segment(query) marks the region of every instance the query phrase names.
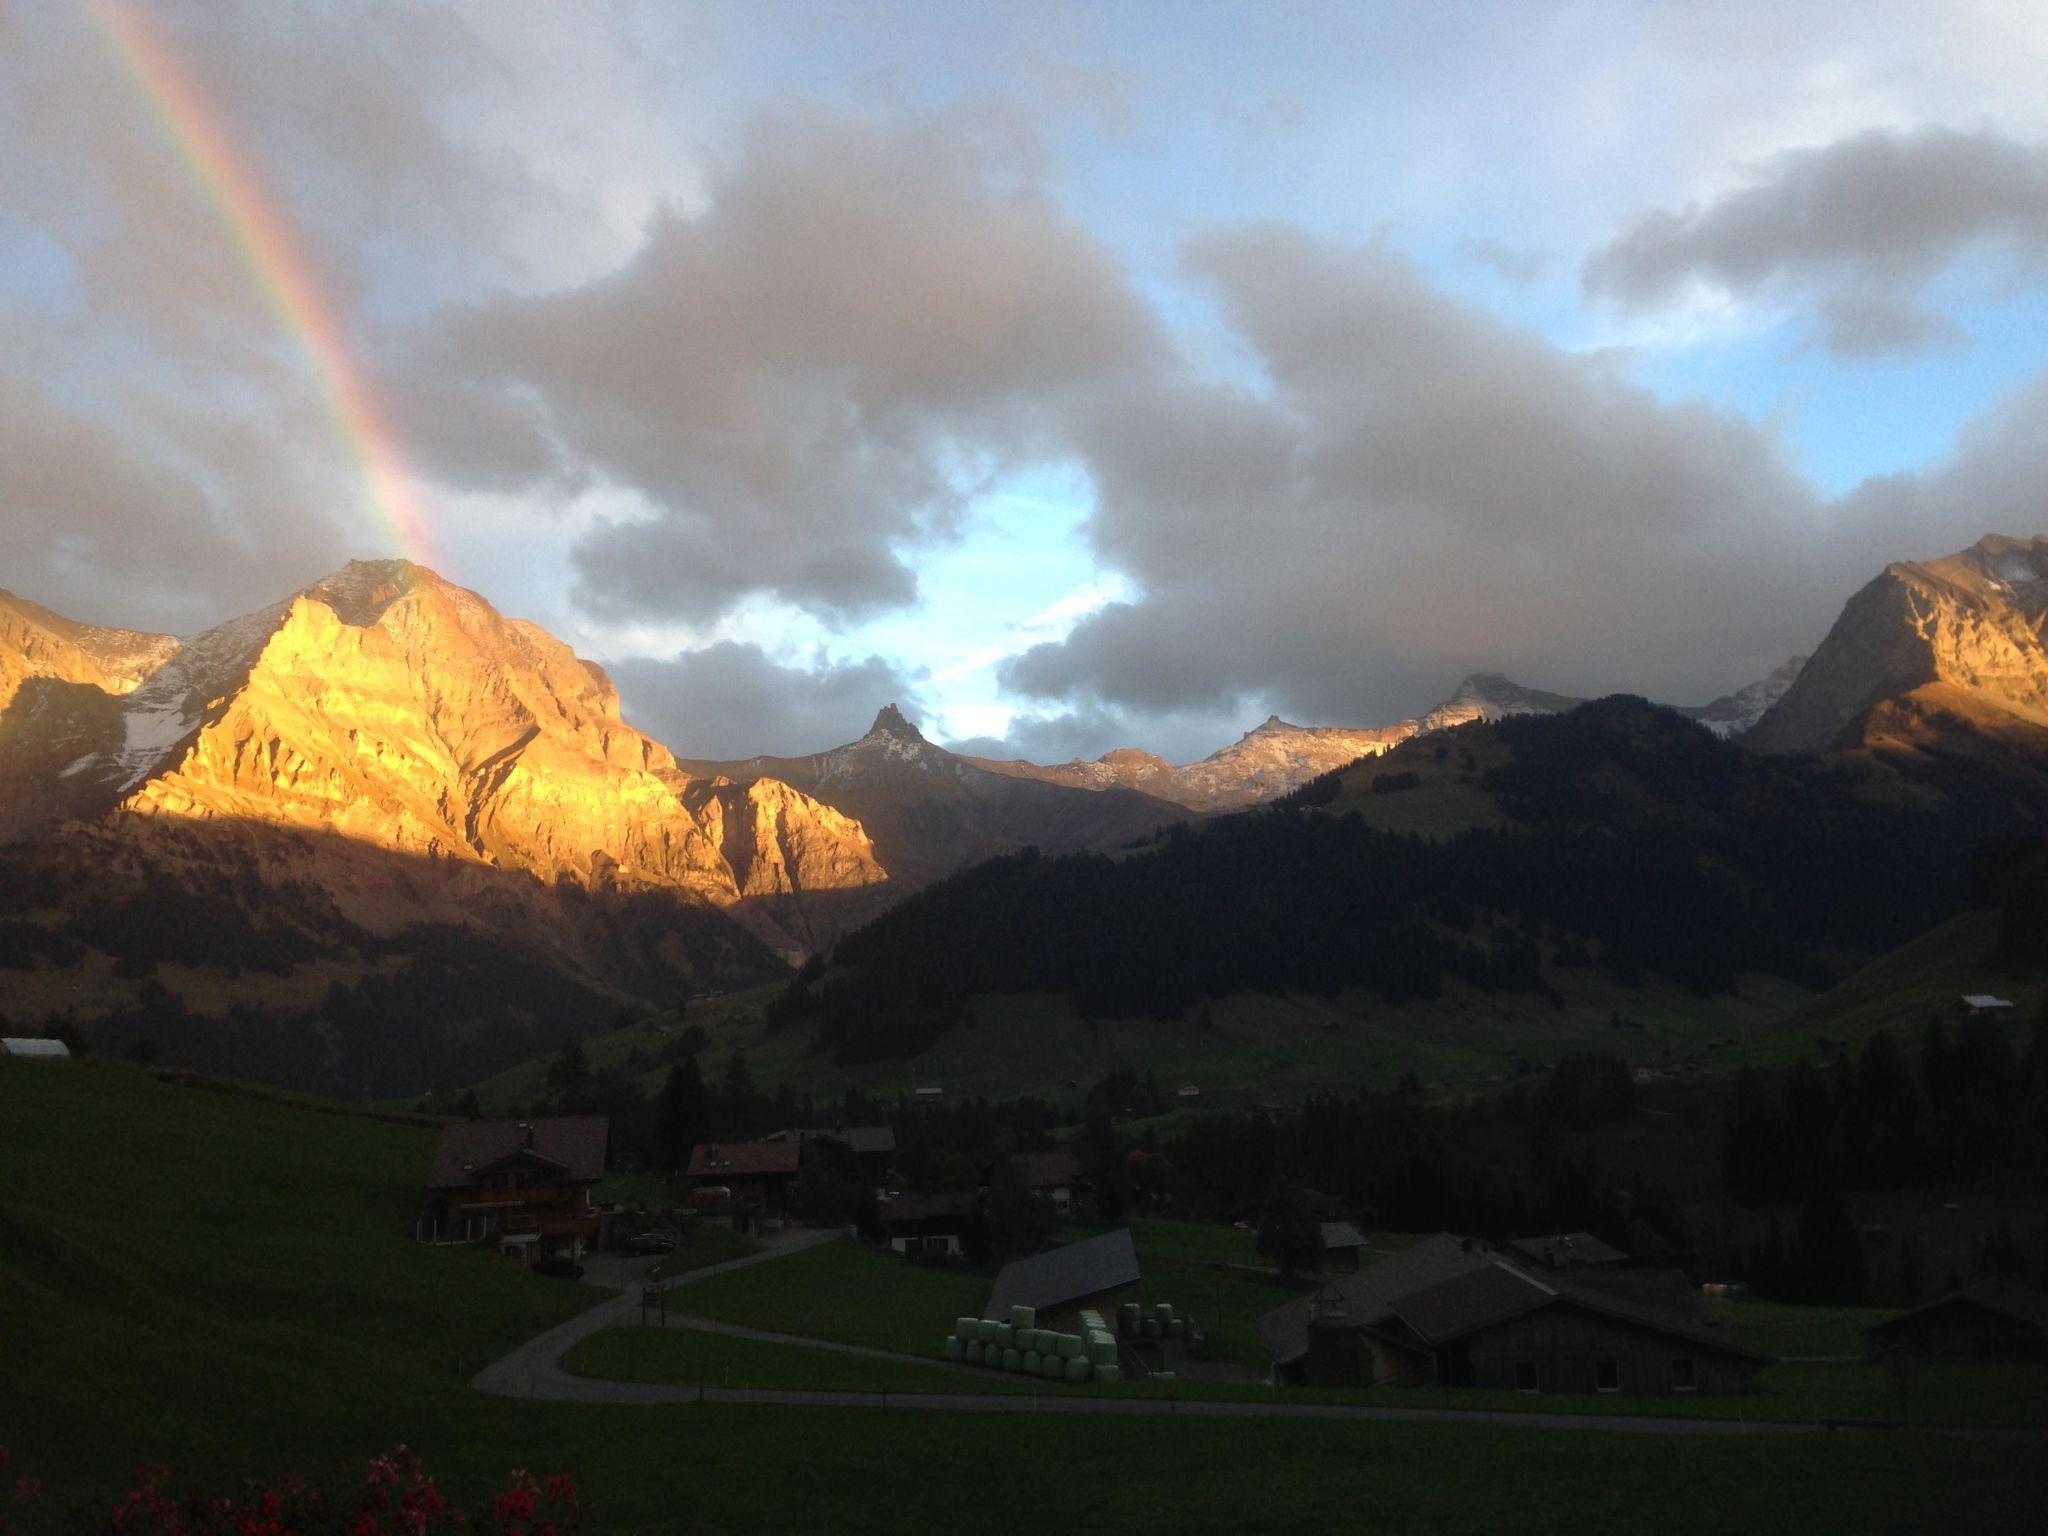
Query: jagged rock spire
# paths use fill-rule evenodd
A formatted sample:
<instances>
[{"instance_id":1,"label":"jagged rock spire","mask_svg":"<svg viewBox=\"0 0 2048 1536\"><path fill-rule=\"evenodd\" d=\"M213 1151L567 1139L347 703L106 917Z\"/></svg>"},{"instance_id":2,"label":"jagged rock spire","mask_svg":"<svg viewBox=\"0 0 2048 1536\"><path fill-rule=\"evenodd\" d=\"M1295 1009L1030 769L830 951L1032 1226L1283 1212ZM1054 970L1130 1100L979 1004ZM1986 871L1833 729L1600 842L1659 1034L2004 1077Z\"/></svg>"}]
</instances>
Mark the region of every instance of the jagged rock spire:
<instances>
[{"instance_id":1,"label":"jagged rock spire","mask_svg":"<svg viewBox=\"0 0 2048 1536\"><path fill-rule=\"evenodd\" d=\"M896 704L892 702L879 711L870 729L869 735L888 735L907 741L920 742L924 740L920 732L901 712Z\"/></svg>"}]
</instances>

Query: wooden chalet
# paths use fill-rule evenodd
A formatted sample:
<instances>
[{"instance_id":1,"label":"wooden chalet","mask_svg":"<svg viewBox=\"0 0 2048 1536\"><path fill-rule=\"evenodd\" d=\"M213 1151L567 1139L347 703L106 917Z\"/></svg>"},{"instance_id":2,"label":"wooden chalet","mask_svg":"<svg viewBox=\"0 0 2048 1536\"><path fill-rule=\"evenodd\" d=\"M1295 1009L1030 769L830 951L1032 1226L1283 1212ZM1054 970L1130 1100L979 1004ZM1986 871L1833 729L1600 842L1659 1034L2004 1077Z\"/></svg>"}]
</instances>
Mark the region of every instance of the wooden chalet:
<instances>
[{"instance_id":1,"label":"wooden chalet","mask_svg":"<svg viewBox=\"0 0 2048 1536\"><path fill-rule=\"evenodd\" d=\"M1323 1252L1320 1268L1329 1273L1357 1272L1366 1242L1365 1236L1355 1224L1347 1221L1328 1221L1318 1224Z\"/></svg>"},{"instance_id":2,"label":"wooden chalet","mask_svg":"<svg viewBox=\"0 0 2048 1536\"><path fill-rule=\"evenodd\" d=\"M1021 1153L1011 1157L1009 1165L1028 1194L1048 1201L1062 1216L1071 1213L1078 1195L1086 1190L1078 1159L1071 1152L1056 1151Z\"/></svg>"},{"instance_id":3,"label":"wooden chalet","mask_svg":"<svg viewBox=\"0 0 2048 1536\"><path fill-rule=\"evenodd\" d=\"M1506 1245L1511 1254L1530 1265L1547 1270L1613 1269L1627 1266L1629 1255L1592 1234L1582 1231L1513 1239Z\"/></svg>"},{"instance_id":4,"label":"wooden chalet","mask_svg":"<svg viewBox=\"0 0 2048 1536\"><path fill-rule=\"evenodd\" d=\"M488 1242L524 1264L544 1259L579 1260L596 1239L601 1220L588 1192L604 1176L610 1123L603 1115L530 1119L453 1121L442 1128L428 1184L429 1204L415 1231L423 1242Z\"/></svg>"},{"instance_id":5,"label":"wooden chalet","mask_svg":"<svg viewBox=\"0 0 2048 1536\"><path fill-rule=\"evenodd\" d=\"M1982 1281L1877 1323L1866 1332L1873 1357L1901 1354L1933 1359L2048 1360L2048 1295L2011 1279L1995 1278Z\"/></svg>"},{"instance_id":6,"label":"wooden chalet","mask_svg":"<svg viewBox=\"0 0 2048 1536\"><path fill-rule=\"evenodd\" d=\"M906 1192L889 1196L877 1204L877 1222L883 1238L893 1250L911 1257L936 1258L961 1258L965 1253L965 1236L980 1217L980 1195L971 1191L945 1191L936 1193Z\"/></svg>"},{"instance_id":7,"label":"wooden chalet","mask_svg":"<svg viewBox=\"0 0 2048 1536\"><path fill-rule=\"evenodd\" d=\"M762 1206L779 1211L786 1208L788 1189L801 1173L803 1152L802 1140L700 1144L693 1149L686 1176L693 1188L702 1191L726 1190L733 1202Z\"/></svg>"},{"instance_id":8,"label":"wooden chalet","mask_svg":"<svg viewBox=\"0 0 2048 1536\"><path fill-rule=\"evenodd\" d=\"M793 1142L805 1147L823 1149L844 1163L864 1183L878 1189L889 1181L896 1144L894 1130L888 1126L840 1126L827 1128L794 1128L777 1131L761 1138L766 1143Z\"/></svg>"},{"instance_id":9,"label":"wooden chalet","mask_svg":"<svg viewBox=\"0 0 2048 1536\"><path fill-rule=\"evenodd\" d=\"M1743 1346L1713 1323L1691 1283L1679 1274L1544 1270L1472 1239L1444 1233L1356 1273L1338 1279L1258 1320L1278 1376L1315 1385L1471 1387L1539 1392L1718 1395L1739 1392L1770 1357Z\"/></svg>"}]
</instances>

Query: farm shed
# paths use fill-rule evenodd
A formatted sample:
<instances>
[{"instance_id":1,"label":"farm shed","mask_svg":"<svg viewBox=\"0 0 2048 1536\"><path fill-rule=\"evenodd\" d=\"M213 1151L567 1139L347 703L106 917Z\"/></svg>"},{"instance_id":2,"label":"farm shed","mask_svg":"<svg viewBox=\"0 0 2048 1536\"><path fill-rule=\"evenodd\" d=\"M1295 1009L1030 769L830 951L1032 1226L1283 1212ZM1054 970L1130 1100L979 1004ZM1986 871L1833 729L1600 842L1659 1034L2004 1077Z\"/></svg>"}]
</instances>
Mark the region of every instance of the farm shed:
<instances>
[{"instance_id":1,"label":"farm shed","mask_svg":"<svg viewBox=\"0 0 2048 1536\"><path fill-rule=\"evenodd\" d=\"M1113 1313L1118 1293L1137 1283L1141 1276L1136 1250L1128 1227L1009 1263L999 1273L983 1315L1005 1318L1016 1305L1035 1309L1040 1326L1059 1331L1080 1331L1082 1312Z\"/></svg>"},{"instance_id":2,"label":"farm shed","mask_svg":"<svg viewBox=\"0 0 2048 1536\"><path fill-rule=\"evenodd\" d=\"M2048 1358L2048 1296L2014 1280L1993 1277L1877 1323L1866 1332L1872 1355L1879 1357L1899 1353L1929 1358L1985 1358L2006 1360Z\"/></svg>"}]
</instances>

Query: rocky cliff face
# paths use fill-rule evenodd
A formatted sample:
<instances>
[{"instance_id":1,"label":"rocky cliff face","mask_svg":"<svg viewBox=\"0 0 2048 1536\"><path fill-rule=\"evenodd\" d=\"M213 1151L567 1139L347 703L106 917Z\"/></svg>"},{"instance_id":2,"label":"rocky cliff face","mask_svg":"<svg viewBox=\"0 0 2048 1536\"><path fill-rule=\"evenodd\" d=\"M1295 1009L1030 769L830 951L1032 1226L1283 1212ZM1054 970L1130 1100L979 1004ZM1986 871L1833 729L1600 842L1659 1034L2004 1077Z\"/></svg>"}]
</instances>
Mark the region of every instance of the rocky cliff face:
<instances>
[{"instance_id":1,"label":"rocky cliff face","mask_svg":"<svg viewBox=\"0 0 2048 1536\"><path fill-rule=\"evenodd\" d=\"M1021 761L971 760L994 772L1082 789L1125 787L1204 813L1238 810L1282 795L1313 778L1363 757L1383 753L1415 732L1414 720L1369 728L1305 727L1285 722L1275 714L1230 745L1196 763L1176 766L1153 754L1131 748L1117 749L1095 760L1043 766Z\"/></svg>"},{"instance_id":2,"label":"rocky cliff face","mask_svg":"<svg viewBox=\"0 0 2048 1536\"><path fill-rule=\"evenodd\" d=\"M1797 680L1807 661L1807 657L1793 657L1756 682L1722 696L1704 706L1682 708L1681 712L1696 720L1725 740L1745 735L1783 698Z\"/></svg>"},{"instance_id":3,"label":"rocky cliff face","mask_svg":"<svg viewBox=\"0 0 2048 1536\"><path fill-rule=\"evenodd\" d=\"M1874 715L1884 714L1887 740L1898 735L1906 718L1919 718L1930 730L1940 718L2032 728L2048 727L2048 647L2044 647L2044 622L2048 622L2048 537L2021 540L1992 534L1964 551L1935 561L1894 564L1851 598L1825 640L1785 694L1746 738L1751 746L1771 752L1825 752L1870 744ZM1901 707L1901 702L1923 695L1926 707Z\"/></svg>"},{"instance_id":4,"label":"rocky cliff face","mask_svg":"<svg viewBox=\"0 0 2048 1536\"><path fill-rule=\"evenodd\" d=\"M180 644L173 636L86 625L73 621L0 589L0 712L6 709L25 680L40 678L94 686L112 695L127 694L174 655Z\"/></svg>"},{"instance_id":5,"label":"rocky cliff face","mask_svg":"<svg viewBox=\"0 0 2048 1536\"><path fill-rule=\"evenodd\" d=\"M480 597L404 562L357 563L285 601L186 642L99 717L96 739L56 775L67 795L46 809L145 837L153 821L207 828L221 854L262 867L275 833L293 829L407 858L416 872L470 864L531 877L504 887L546 901L563 886L604 893L656 892L729 912L775 949L794 956L837 932L838 893L879 887L887 878L859 824L783 785L705 784L681 769L667 750L624 724L610 679L535 625L505 618ZM338 881L331 894L350 920L375 933L403 928L434 902ZM319 882L318 868L294 876Z\"/></svg>"},{"instance_id":6,"label":"rocky cliff face","mask_svg":"<svg viewBox=\"0 0 2048 1536\"><path fill-rule=\"evenodd\" d=\"M974 862L1030 846L1052 854L1116 845L1185 816L1180 807L1111 779L1083 784L1010 772L1010 766L963 757L932 744L892 705L881 710L869 732L856 742L801 758L760 757L737 762L684 761L685 770L750 786L771 778L857 819L871 837L877 857L899 886L914 888Z\"/></svg>"}]
</instances>

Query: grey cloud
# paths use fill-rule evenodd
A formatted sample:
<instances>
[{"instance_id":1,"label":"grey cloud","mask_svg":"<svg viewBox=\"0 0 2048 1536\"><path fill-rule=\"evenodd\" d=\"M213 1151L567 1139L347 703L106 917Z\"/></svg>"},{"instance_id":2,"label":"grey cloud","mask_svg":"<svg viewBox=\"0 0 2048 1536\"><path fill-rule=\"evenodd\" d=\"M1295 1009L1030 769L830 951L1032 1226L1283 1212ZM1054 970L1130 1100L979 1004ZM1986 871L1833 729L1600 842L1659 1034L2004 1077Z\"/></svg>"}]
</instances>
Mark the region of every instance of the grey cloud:
<instances>
[{"instance_id":1,"label":"grey cloud","mask_svg":"<svg viewBox=\"0 0 2048 1536\"><path fill-rule=\"evenodd\" d=\"M1060 419L1080 395L1145 364L1158 350L1154 319L1106 248L1001 159L939 129L891 131L856 122L818 120L762 127L696 218L661 215L637 255L615 274L570 292L500 299L447 314L416 364L421 386L459 375L432 441L441 473L503 481L586 473L636 491L645 511L592 530L576 551L580 601L598 614L709 618L750 592L768 594L838 621L911 601L916 581L896 546L946 534L961 508L960 482L1060 442Z\"/></svg>"},{"instance_id":2,"label":"grey cloud","mask_svg":"<svg viewBox=\"0 0 2048 1536\"><path fill-rule=\"evenodd\" d=\"M1250 227L1196 241L1188 261L1271 384L1258 395L1195 382L1127 398L1095 420L1085 446L1100 498L1092 535L1104 557L1134 577L1144 597L1091 615L1062 643L1037 647L1006 665L1005 685L1032 697L1099 700L1124 709L1225 708L1262 697L1291 717L1366 724L1401 717L1437 701L1465 670L1496 669L1562 692L1634 691L1680 702L1705 700L1812 646L1852 586L1904 549L1948 548L1981 532L1961 498L1829 505L1788 465L1769 431L1700 403L1669 405L1618 377L1607 359L1577 357L1429 289L1406 260L1382 247L1333 248L1281 227Z\"/></svg>"},{"instance_id":3,"label":"grey cloud","mask_svg":"<svg viewBox=\"0 0 2048 1536\"><path fill-rule=\"evenodd\" d=\"M817 752L861 737L882 705L897 702L914 715L910 680L878 656L808 668L781 665L754 644L726 641L667 660L633 658L607 663L607 670L620 690L626 717L639 729L684 757L728 761L759 754L791 756Z\"/></svg>"},{"instance_id":4,"label":"grey cloud","mask_svg":"<svg viewBox=\"0 0 2048 1536\"><path fill-rule=\"evenodd\" d=\"M1508 282L1518 285L1525 285L1534 281L1549 263L1549 258L1544 252L1506 243L1489 237L1472 237L1463 242L1464 254Z\"/></svg>"},{"instance_id":5,"label":"grey cloud","mask_svg":"<svg viewBox=\"0 0 2048 1536\"><path fill-rule=\"evenodd\" d=\"M320 505L320 493L249 424L145 395L122 402L122 409L81 409L58 402L38 383L0 373L0 567L10 588L72 617L123 627L190 632L277 598L343 558L343 541L331 522L305 508Z\"/></svg>"},{"instance_id":6,"label":"grey cloud","mask_svg":"<svg viewBox=\"0 0 2048 1536\"><path fill-rule=\"evenodd\" d=\"M1845 355L1916 348L1946 337L1949 325L1910 302L1924 284L1963 255L1979 248L2001 255L2015 275L2048 273L2048 146L2022 144L1995 132L1929 127L1907 132L1871 130L1821 148L1791 152L1766 163L1754 183L1682 211L1655 211L1586 261L1582 275L1586 291L1629 310L1653 309L1699 284L1739 297L1809 294L1821 304L1820 342Z\"/></svg>"},{"instance_id":7,"label":"grey cloud","mask_svg":"<svg viewBox=\"0 0 2048 1536\"><path fill-rule=\"evenodd\" d=\"M1003 737L974 737L947 742L949 749L962 754L999 760L1018 759L1044 764L1093 759L1115 748L1137 747L1180 764L1203 758L1241 735L1249 717L1200 710L1155 712L1131 711L1083 699L1066 710L1018 713Z\"/></svg>"}]
</instances>

